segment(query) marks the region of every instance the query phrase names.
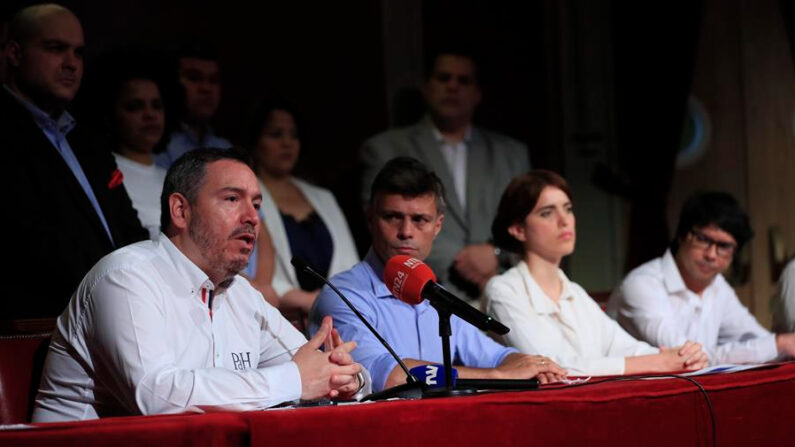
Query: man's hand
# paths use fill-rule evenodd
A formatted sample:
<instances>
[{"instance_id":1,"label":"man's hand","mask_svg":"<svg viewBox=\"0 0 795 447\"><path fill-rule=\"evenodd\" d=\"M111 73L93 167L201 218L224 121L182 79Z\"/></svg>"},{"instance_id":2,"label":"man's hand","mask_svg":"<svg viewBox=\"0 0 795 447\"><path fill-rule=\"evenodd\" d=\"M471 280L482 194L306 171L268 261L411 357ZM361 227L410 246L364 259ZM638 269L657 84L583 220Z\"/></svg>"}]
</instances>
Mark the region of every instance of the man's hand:
<instances>
[{"instance_id":1,"label":"man's hand","mask_svg":"<svg viewBox=\"0 0 795 447\"><path fill-rule=\"evenodd\" d=\"M333 328L324 343L324 351L332 354L328 358L331 362L341 366L347 366L355 363L350 353L357 345L355 341L344 342L336 328ZM338 397L343 398L347 398L355 395L364 384L359 382L356 375L352 380L347 376L332 377L332 384L336 386L339 393Z\"/></svg>"},{"instance_id":2,"label":"man's hand","mask_svg":"<svg viewBox=\"0 0 795 447\"><path fill-rule=\"evenodd\" d=\"M678 355L683 362L684 369L693 371L705 368L708 364L708 357L701 344L699 343L687 340L685 344L678 348L676 351Z\"/></svg>"},{"instance_id":3,"label":"man's hand","mask_svg":"<svg viewBox=\"0 0 795 447\"><path fill-rule=\"evenodd\" d=\"M353 361L350 353L356 346L355 342L343 343L338 333L334 336L332 332L332 319L328 315L323 320L318 332L304 345L297 351L293 358L298 367L302 385L302 393L301 398L306 400L324 397L334 398L342 395L347 395L359 388L356 376L361 370L361 366ZM325 344L334 348L329 352L321 352L317 350Z\"/></svg>"},{"instance_id":4,"label":"man's hand","mask_svg":"<svg viewBox=\"0 0 795 447\"><path fill-rule=\"evenodd\" d=\"M538 355L529 355L516 353L512 353L506 357L500 365L494 369L497 379L526 379L538 377L540 383L544 384L556 382L560 381L567 376L567 371L546 357Z\"/></svg>"},{"instance_id":5,"label":"man's hand","mask_svg":"<svg viewBox=\"0 0 795 447\"><path fill-rule=\"evenodd\" d=\"M456 256L454 262L454 268L464 279L477 285L481 291L482 291L489 279L498 273L498 260L494 252L494 247L490 244L483 243L465 246Z\"/></svg>"},{"instance_id":6,"label":"man's hand","mask_svg":"<svg viewBox=\"0 0 795 447\"><path fill-rule=\"evenodd\" d=\"M651 362L647 364L636 365L637 371L627 371L627 374L645 372L664 372L681 371L685 370L689 371L693 371L704 368L708 365L708 358L706 353L702 349L701 344L688 340L684 345L672 348L660 347L660 353L656 355L637 357L641 360L648 358Z\"/></svg>"},{"instance_id":7,"label":"man's hand","mask_svg":"<svg viewBox=\"0 0 795 447\"><path fill-rule=\"evenodd\" d=\"M790 357L795 357L795 333L790 333L786 334L776 334L776 346L779 353L780 354Z\"/></svg>"},{"instance_id":8,"label":"man's hand","mask_svg":"<svg viewBox=\"0 0 795 447\"><path fill-rule=\"evenodd\" d=\"M660 347L660 352L655 354L627 357L625 359L625 369L624 373L628 375L646 373L662 373L680 371L693 371L705 368L708 364L708 357L701 344L691 341L687 341L681 346L672 348Z\"/></svg>"}]
</instances>

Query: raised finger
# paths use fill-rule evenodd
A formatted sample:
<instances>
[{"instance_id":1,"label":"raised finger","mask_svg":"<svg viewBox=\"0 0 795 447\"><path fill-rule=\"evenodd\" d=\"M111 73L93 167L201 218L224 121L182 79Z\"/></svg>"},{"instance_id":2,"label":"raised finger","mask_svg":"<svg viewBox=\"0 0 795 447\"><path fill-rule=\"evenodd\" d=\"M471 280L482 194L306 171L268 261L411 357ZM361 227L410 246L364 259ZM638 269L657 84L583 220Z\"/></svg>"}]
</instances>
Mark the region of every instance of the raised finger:
<instances>
[{"instance_id":1,"label":"raised finger","mask_svg":"<svg viewBox=\"0 0 795 447\"><path fill-rule=\"evenodd\" d=\"M311 349L320 349L320 347L324 345L325 342L328 337L331 330L331 317L327 316L324 317L320 326L318 330L315 334L307 343Z\"/></svg>"},{"instance_id":2,"label":"raised finger","mask_svg":"<svg viewBox=\"0 0 795 447\"><path fill-rule=\"evenodd\" d=\"M329 334L324 341L324 352L329 353L334 349L334 346L332 340L332 336L330 332ZM333 328L332 331L333 333Z\"/></svg>"},{"instance_id":3,"label":"raised finger","mask_svg":"<svg viewBox=\"0 0 795 447\"><path fill-rule=\"evenodd\" d=\"M333 347L335 348L338 346L343 344L344 342L339 332L336 328L333 328L331 332Z\"/></svg>"},{"instance_id":4,"label":"raised finger","mask_svg":"<svg viewBox=\"0 0 795 447\"><path fill-rule=\"evenodd\" d=\"M351 340L352 341L345 342L340 344L334 348L334 351L339 351L349 353L353 351L357 346L357 344L355 341Z\"/></svg>"}]
</instances>

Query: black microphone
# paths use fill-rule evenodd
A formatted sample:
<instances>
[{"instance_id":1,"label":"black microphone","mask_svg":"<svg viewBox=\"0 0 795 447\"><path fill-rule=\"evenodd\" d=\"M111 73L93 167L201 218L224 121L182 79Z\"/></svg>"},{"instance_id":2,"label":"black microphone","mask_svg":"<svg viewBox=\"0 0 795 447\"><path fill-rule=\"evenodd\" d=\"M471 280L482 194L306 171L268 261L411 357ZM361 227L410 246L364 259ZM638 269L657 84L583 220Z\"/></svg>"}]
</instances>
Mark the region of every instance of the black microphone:
<instances>
[{"instance_id":1,"label":"black microphone","mask_svg":"<svg viewBox=\"0 0 795 447\"><path fill-rule=\"evenodd\" d=\"M376 400L379 398L387 398L400 396L403 397L420 397L425 384L412 375L408 368L387 342L344 295L342 292L322 275L316 271L302 258L295 256L291 260L291 264L299 271L308 273L329 286L343 301L365 325L370 331L387 350L396 361L407 376L407 384L391 388L379 393L375 393L371 396L379 395L376 397L366 397L362 400ZM407 387L410 393L401 395L402 392L401 387ZM419 389L420 392L412 391Z\"/></svg>"}]
</instances>

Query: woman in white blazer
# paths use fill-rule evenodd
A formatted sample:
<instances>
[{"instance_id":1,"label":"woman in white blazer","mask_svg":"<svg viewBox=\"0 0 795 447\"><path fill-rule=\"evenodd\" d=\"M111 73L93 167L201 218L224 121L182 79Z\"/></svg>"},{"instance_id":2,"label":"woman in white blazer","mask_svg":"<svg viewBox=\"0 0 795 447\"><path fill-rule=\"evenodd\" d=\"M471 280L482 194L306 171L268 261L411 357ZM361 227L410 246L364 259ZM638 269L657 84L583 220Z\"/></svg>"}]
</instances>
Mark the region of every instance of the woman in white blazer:
<instances>
[{"instance_id":1,"label":"woman in white blazer","mask_svg":"<svg viewBox=\"0 0 795 447\"><path fill-rule=\"evenodd\" d=\"M700 345L689 341L683 346L661 350L633 338L603 312L579 285L570 281L559 267L563 257L572 253L575 245L575 220L568 186L563 178L551 171L535 170L514 179L503 194L492 228L494 241L497 246L521 255L522 261L505 273L490 280L485 289L487 310L512 330L505 336L506 343L524 352L548 356L573 375L614 375L701 369L707 364L707 358Z\"/></svg>"},{"instance_id":2,"label":"woman in white blazer","mask_svg":"<svg viewBox=\"0 0 795 447\"><path fill-rule=\"evenodd\" d=\"M311 307L322 284L297 274L290 262L294 254L303 257L318 271L328 277L351 267L359 261L354 241L344 216L331 192L292 176L301 148L295 117L291 107L283 101L271 100L263 103L255 113L248 139L256 172L259 178L262 195L261 215L265 224L262 231L267 233L258 247L253 282L269 300L287 314L297 311L305 315Z\"/></svg>"}]
</instances>

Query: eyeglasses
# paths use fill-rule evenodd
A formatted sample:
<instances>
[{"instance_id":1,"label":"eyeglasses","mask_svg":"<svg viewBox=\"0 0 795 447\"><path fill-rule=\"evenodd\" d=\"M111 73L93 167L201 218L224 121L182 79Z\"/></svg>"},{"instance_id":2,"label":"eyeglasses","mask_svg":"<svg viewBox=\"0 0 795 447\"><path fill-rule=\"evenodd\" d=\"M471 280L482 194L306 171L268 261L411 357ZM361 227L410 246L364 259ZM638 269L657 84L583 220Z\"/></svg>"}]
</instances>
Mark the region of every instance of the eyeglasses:
<instances>
[{"instance_id":1,"label":"eyeglasses","mask_svg":"<svg viewBox=\"0 0 795 447\"><path fill-rule=\"evenodd\" d=\"M728 258L733 255L737 247L736 243L715 240L698 230L691 230L690 233L693 236L691 240L695 247L704 250L708 250L713 244L716 248L716 253L719 257Z\"/></svg>"}]
</instances>

